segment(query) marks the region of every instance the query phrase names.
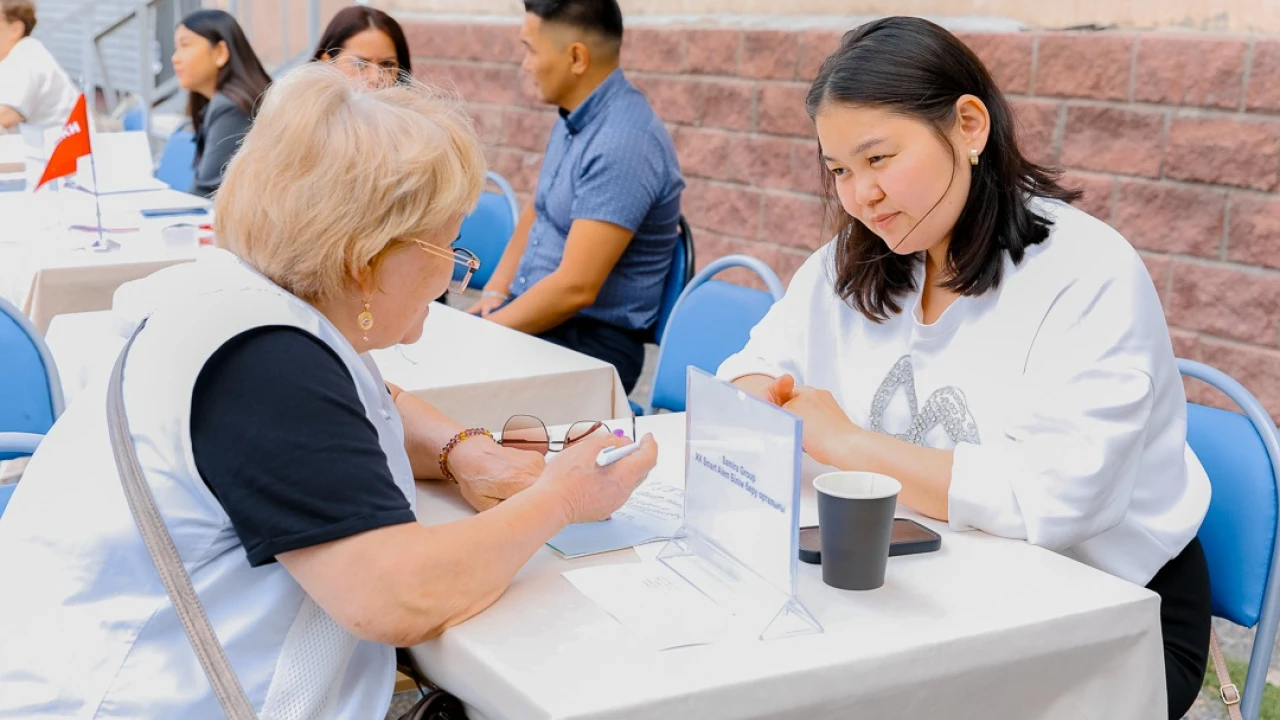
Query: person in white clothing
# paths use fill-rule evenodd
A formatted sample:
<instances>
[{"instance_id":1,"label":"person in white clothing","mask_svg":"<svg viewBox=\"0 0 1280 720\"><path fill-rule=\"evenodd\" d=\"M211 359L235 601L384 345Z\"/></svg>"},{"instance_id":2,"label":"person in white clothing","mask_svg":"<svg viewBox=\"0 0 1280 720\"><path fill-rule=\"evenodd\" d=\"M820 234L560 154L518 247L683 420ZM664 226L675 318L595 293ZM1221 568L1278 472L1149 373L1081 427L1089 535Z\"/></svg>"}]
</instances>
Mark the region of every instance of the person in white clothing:
<instances>
[{"instance_id":1,"label":"person in white clothing","mask_svg":"<svg viewBox=\"0 0 1280 720\"><path fill-rule=\"evenodd\" d=\"M30 36L36 25L36 9L32 0L0 0L0 132L11 130L24 123L46 128L62 126L74 108L79 92L54 58L40 41Z\"/></svg>"},{"instance_id":2,"label":"person in white clothing","mask_svg":"<svg viewBox=\"0 0 1280 720\"><path fill-rule=\"evenodd\" d=\"M595 466L598 452L630 442L602 432L587 437L555 458L498 445L485 431L467 430L411 394L384 383L369 351L419 339L430 305L447 288L460 293L475 265L473 256L451 248L464 216L476 207L484 181L484 159L478 137L458 101L437 96L415 81L374 89L326 64L312 63L274 83L216 198L215 230L220 246L196 261L163 270L118 292L113 313L134 341L123 372L123 406L142 476L255 717L382 720L389 709L395 673L394 648L422 642L483 611L500 597L524 563L567 524L602 519L621 506L656 463L657 446L646 436L637 452L605 468ZM136 527L114 462L107 421L107 378L104 373L70 406L40 444L0 521L0 577L10 591L0 592L0 718L177 718L203 720L225 717ZM456 480L460 495L482 513L428 528L415 518L415 480Z\"/></svg>"},{"instance_id":3,"label":"person in white clothing","mask_svg":"<svg viewBox=\"0 0 1280 720\"><path fill-rule=\"evenodd\" d=\"M797 272L786 295L753 331L745 349L723 363L719 375L794 412L804 420L804 449L816 459L842 469L883 473L902 481L901 502L958 530L975 529L1044 546L1161 594L1169 717L1181 717L1196 698L1205 666L1211 624L1207 565L1196 535L1211 496L1207 476L1186 444L1185 398L1160 300L1139 256L1114 229L1067 204L1080 195L1060 186L1057 173L1029 162L1019 151L1011 108L978 58L949 32L923 19L897 17L871 22L850 32L822 66L807 97L807 109L816 126L835 237Z\"/></svg>"}]
</instances>

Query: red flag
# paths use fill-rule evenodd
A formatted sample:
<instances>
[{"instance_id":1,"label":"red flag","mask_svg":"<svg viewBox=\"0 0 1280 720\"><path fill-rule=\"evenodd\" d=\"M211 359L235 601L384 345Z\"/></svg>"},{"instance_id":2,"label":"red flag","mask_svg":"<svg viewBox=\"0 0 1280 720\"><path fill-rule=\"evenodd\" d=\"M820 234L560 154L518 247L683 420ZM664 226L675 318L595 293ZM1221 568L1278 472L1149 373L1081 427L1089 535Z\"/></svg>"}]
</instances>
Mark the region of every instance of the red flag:
<instances>
[{"instance_id":1,"label":"red flag","mask_svg":"<svg viewBox=\"0 0 1280 720\"><path fill-rule=\"evenodd\" d=\"M90 139L85 96L82 93L64 127L43 174L36 187L36 191L49 181L71 175L76 172L78 159L91 153Z\"/></svg>"}]
</instances>

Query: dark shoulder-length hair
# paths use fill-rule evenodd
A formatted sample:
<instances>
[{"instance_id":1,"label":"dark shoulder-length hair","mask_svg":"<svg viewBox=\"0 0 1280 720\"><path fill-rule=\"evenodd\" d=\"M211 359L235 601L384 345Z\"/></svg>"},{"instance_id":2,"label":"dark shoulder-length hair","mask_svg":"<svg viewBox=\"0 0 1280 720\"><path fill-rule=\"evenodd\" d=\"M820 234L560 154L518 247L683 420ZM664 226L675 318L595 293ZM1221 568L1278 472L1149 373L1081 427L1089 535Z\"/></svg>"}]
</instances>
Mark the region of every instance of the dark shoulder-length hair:
<instances>
[{"instance_id":1,"label":"dark shoulder-length hair","mask_svg":"<svg viewBox=\"0 0 1280 720\"><path fill-rule=\"evenodd\" d=\"M957 155L947 133L955 125L957 101L966 94L979 98L988 108L991 130L979 164L972 168L972 182L965 205L953 229L943 272L945 289L974 297L1000 286L1005 251L1016 264L1023 259L1026 248L1046 240L1052 223L1029 208L1028 200L1037 197L1074 201L1082 194L1059 185L1060 172L1029 161L1019 150L1011 107L978 57L950 32L929 21L911 17L891 17L867 23L845 34L838 50L824 61L808 94L806 106L810 118L830 104L872 107L915 118L929 125L941 142ZM837 229L833 273L836 292L849 305L876 323L902 312L902 297L915 289L914 267L920 258L887 251L883 241L843 209L836 194L832 174L821 167L829 226Z\"/></svg>"},{"instance_id":2,"label":"dark shoulder-length hair","mask_svg":"<svg viewBox=\"0 0 1280 720\"><path fill-rule=\"evenodd\" d=\"M406 37L399 23L384 11L368 6L350 6L339 11L331 20L317 44L312 57L312 61L321 61L326 53L332 58L339 55L350 38L368 29L379 30L390 38L395 48L397 61L402 79L408 79L412 74L411 55Z\"/></svg>"},{"instance_id":3,"label":"dark shoulder-length hair","mask_svg":"<svg viewBox=\"0 0 1280 720\"><path fill-rule=\"evenodd\" d=\"M220 42L226 43L229 53L229 61L219 70L216 81L216 90L227 98L249 118L253 118L271 81L239 24L233 16L223 10L207 9L194 12L181 20L180 25L205 39L215 46ZM197 138L196 159L197 164L204 151L202 130L204 111L210 99L190 91L187 112L190 118Z\"/></svg>"}]
</instances>

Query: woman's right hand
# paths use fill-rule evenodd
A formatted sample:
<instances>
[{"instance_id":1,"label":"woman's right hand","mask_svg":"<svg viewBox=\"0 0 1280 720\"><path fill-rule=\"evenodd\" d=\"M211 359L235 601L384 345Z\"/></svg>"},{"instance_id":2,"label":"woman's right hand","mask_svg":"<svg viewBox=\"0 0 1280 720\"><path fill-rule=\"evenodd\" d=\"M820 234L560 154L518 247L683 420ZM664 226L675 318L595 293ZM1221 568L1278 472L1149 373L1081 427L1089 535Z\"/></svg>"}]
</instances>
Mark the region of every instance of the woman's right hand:
<instances>
[{"instance_id":1,"label":"woman's right hand","mask_svg":"<svg viewBox=\"0 0 1280 720\"><path fill-rule=\"evenodd\" d=\"M604 520L627 501L635 489L645 480L657 462L658 446L652 435L645 435L638 450L604 468L596 466L596 458L603 449L630 444L626 439L600 432L574 444L559 454L548 463L538 483L558 496L564 503L569 524Z\"/></svg>"},{"instance_id":2,"label":"woman's right hand","mask_svg":"<svg viewBox=\"0 0 1280 720\"><path fill-rule=\"evenodd\" d=\"M485 295L467 310L468 313L485 317L500 308L508 299L495 295Z\"/></svg>"}]
</instances>

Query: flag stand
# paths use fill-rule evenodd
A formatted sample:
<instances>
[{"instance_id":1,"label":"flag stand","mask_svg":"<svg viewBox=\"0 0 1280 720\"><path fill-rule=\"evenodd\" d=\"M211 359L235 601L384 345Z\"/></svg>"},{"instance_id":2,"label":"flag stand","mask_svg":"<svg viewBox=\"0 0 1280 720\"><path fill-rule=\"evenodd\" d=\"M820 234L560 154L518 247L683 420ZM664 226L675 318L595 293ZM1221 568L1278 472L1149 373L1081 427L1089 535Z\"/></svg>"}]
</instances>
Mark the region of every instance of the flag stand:
<instances>
[{"instance_id":1,"label":"flag stand","mask_svg":"<svg viewBox=\"0 0 1280 720\"><path fill-rule=\"evenodd\" d=\"M96 173L96 162L94 154L90 153L91 174L94 186L93 192L96 216L96 225L95 230L97 235L97 239L89 245L89 249L96 252L105 252L111 250L112 241L104 237L104 229L102 221L100 202L100 189Z\"/></svg>"}]
</instances>

